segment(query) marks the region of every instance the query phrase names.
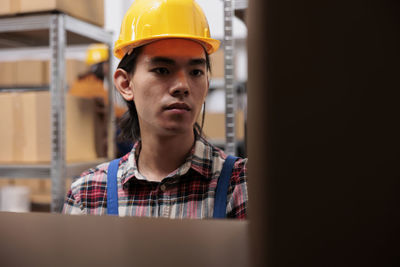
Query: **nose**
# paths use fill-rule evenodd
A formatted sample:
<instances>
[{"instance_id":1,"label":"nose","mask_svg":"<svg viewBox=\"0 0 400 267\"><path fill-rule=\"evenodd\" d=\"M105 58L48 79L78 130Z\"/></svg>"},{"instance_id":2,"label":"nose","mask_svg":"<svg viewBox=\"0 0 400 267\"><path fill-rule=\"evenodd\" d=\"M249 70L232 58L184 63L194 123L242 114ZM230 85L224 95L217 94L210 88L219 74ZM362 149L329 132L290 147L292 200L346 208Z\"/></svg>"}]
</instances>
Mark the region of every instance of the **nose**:
<instances>
[{"instance_id":1,"label":"nose","mask_svg":"<svg viewBox=\"0 0 400 267\"><path fill-rule=\"evenodd\" d=\"M184 71L180 71L176 73L172 86L170 88L170 93L171 95L176 97L179 96L185 96L189 95L189 91L190 91L189 87L189 83L188 78L185 72Z\"/></svg>"}]
</instances>

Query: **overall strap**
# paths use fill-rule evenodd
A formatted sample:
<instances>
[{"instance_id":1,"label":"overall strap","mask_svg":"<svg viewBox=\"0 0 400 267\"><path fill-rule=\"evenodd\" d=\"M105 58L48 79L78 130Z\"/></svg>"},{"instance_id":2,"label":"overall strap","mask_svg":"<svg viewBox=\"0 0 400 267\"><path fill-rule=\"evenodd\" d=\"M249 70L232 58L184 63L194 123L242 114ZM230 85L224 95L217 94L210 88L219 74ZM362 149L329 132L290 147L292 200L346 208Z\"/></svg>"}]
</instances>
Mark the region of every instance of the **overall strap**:
<instances>
[{"instance_id":1,"label":"overall strap","mask_svg":"<svg viewBox=\"0 0 400 267\"><path fill-rule=\"evenodd\" d=\"M118 208L118 192L117 179L117 175L119 164L120 159L119 158L112 161L111 161L108 168L107 177L107 214L110 215L119 215Z\"/></svg>"},{"instance_id":2,"label":"overall strap","mask_svg":"<svg viewBox=\"0 0 400 267\"><path fill-rule=\"evenodd\" d=\"M214 204L214 209L213 218L225 218L226 216L227 195L229 184L230 179L232 174L233 167L235 162L238 158L230 155L229 154L223 165L220 176L218 180L216 191L216 194Z\"/></svg>"}]
</instances>

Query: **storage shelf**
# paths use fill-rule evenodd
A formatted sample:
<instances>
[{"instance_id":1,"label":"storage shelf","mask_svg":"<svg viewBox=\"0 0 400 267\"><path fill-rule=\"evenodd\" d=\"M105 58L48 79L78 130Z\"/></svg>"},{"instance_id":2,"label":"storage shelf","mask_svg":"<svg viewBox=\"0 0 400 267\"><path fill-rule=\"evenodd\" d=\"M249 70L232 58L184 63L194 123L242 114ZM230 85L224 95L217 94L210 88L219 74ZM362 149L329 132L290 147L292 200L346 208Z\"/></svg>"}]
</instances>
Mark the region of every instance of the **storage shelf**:
<instances>
[{"instance_id":1,"label":"storage shelf","mask_svg":"<svg viewBox=\"0 0 400 267\"><path fill-rule=\"evenodd\" d=\"M49 91L49 86L19 86L13 87L9 86L11 87L0 87L0 93L13 92L23 92L40 91Z\"/></svg>"},{"instance_id":2,"label":"storage shelf","mask_svg":"<svg viewBox=\"0 0 400 267\"><path fill-rule=\"evenodd\" d=\"M49 29L51 26L54 15L52 14L41 14L39 15L25 15L13 17L8 17L0 18L0 48L6 48L48 46L49 44ZM96 42L109 43L112 39L112 35L99 27L63 14L65 17L66 45L89 44Z\"/></svg>"},{"instance_id":3,"label":"storage shelf","mask_svg":"<svg viewBox=\"0 0 400 267\"><path fill-rule=\"evenodd\" d=\"M51 167L50 163L46 164L12 164L2 163L0 166L0 177L5 178L50 178ZM67 163L66 168L66 177L70 178L78 176L84 171L95 166L107 161L104 157L93 161L81 162L71 163Z\"/></svg>"},{"instance_id":4,"label":"storage shelf","mask_svg":"<svg viewBox=\"0 0 400 267\"><path fill-rule=\"evenodd\" d=\"M38 46L36 47L28 47L6 48L0 48L0 61L5 62L9 61L28 60L51 60L51 49L47 46ZM68 59L78 59L83 61L86 55L86 51L90 44L84 44L82 45L70 45L65 48L65 57Z\"/></svg>"},{"instance_id":5,"label":"storage shelf","mask_svg":"<svg viewBox=\"0 0 400 267\"><path fill-rule=\"evenodd\" d=\"M37 54L43 57L43 53L47 53L50 64L50 86L29 87L23 86L0 88L0 92L6 92L39 91L46 90L50 91L51 101L51 138L51 150L52 158L49 164L17 164L13 165L0 163L0 177L21 178L27 178L31 177L38 178L52 178L52 198L51 211L56 212L61 211L65 193L65 186L64 179L78 175L87 168L94 167L107 159L101 159L89 162L69 163L65 162L65 107L66 85L64 80L65 74L65 64L68 48L97 43L106 43L110 48L109 52L111 55L112 39L112 33L106 31L100 27L80 20L60 12L31 14L3 17L0 17L0 56L13 53L20 55L30 49L32 54ZM113 94L112 75L111 70L106 75L107 79L109 104L108 109L109 118L107 124L108 130L109 158L113 157L114 128L113 121L114 116L113 105ZM2 57L3 61L17 59L8 57ZM112 65L112 57L109 57L109 64Z\"/></svg>"}]
</instances>

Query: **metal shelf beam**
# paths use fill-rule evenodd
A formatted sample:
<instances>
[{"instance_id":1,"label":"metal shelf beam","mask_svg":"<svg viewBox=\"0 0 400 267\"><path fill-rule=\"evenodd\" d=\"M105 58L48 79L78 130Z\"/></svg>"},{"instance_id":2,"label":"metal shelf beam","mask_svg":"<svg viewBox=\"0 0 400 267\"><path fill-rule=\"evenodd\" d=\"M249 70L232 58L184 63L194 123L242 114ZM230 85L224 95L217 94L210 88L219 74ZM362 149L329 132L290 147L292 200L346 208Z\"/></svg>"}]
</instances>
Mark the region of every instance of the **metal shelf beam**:
<instances>
[{"instance_id":1,"label":"metal shelf beam","mask_svg":"<svg viewBox=\"0 0 400 267\"><path fill-rule=\"evenodd\" d=\"M23 92L40 91L47 91L49 90L49 86L30 86L32 87L26 86L22 86L24 87L0 87L0 93L13 92Z\"/></svg>"},{"instance_id":2,"label":"metal shelf beam","mask_svg":"<svg viewBox=\"0 0 400 267\"><path fill-rule=\"evenodd\" d=\"M70 32L76 33L76 34L90 38L98 42L104 43L110 45L108 46L112 46L112 38L111 33L105 31L97 26L88 23L66 15L65 20L65 29Z\"/></svg>"},{"instance_id":3,"label":"metal shelf beam","mask_svg":"<svg viewBox=\"0 0 400 267\"><path fill-rule=\"evenodd\" d=\"M50 176L51 167L50 163L48 164L4 164L0 165L0 177L7 178L49 178ZM88 169L97 166L108 159L98 159L94 161L71 163L67 164L66 171L66 177L75 177L80 175L84 171Z\"/></svg>"},{"instance_id":4,"label":"metal shelf beam","mask_svg":"<svg viewBox=\"0 0 400 267\"><path fill-rule=\"evenodd\" d=\"M16 32L34 30L49 29L51 22L52 15L42 15L24 16L1 18L0 23L0 33L9 32Z\"/></svg>"},{"instance_id":5,"label":"metal shelf beam","mask_svg":"<svg viewBox=\"0 0 400 267\"><path fill-rule=\"evenodd\" d=\"M50 176L50 165L39 164L29 165L4 164L0 165L0 173L1 177L6 178L49 178Z\"/></svg>"},{"instance_id":6,"label":"metal shelf beam","mask_svg":"<svg viewBox=\"0 0 400 267\"><path fill-rule=\"evenodd\" d=\"M15 61L28 59L31 60L49 60L51 57L51 49L47 46L38 46L36 47L28 47L8 48L4 48L0 49L0 61ZM84 45L68 45L65 50L66 56L67 59L71 58L72 59L79 59L84 60L84 51L86 51L89 46L88 44ZM77 58L76 54L83 56Z\"/></svg>"},{"instance_id":7,"label":"metal shelf beam","mask_svg":"<svg viewBox=\"0 0 400 267\"><path fill-rule=\"evenodd\" d=\"M91 24L61 13L62 14L50 14L46 15L42 14L38 15L25 15L21 16L0 18L0 41L10 41L8 42L1 42L3 48L10 48L16 45L24 47L38 46L42 46L46 44L45 41L48 41L49 36L48 32L53 25L54 17L64 17L64 29L67 33L68 44L82 44L84 43L89 44L97 42L105 43L112 46L112 33L106 31L98 26ZM8 43L12 46L6 46Z\"/></svg>"}]
</instances>

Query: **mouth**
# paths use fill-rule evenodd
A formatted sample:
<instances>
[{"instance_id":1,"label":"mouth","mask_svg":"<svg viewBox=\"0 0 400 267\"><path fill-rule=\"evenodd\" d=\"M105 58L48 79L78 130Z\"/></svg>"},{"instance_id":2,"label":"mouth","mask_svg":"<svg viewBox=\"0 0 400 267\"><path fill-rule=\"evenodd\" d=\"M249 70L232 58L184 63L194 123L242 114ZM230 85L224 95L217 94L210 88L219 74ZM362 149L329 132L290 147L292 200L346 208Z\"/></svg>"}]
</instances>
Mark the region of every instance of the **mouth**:
<instances>
[{"instance_id":1,"label":"mouth","mask_svg":"<svg viewBox=\"0 0 400 267\"><path fill-rule=\"evenodd\" d=\"M166 106L165 109L166 110L182 110L189 111L191 110L189 106L190 105L186 105L188 104L181 102L177 102L179 103L174 103Z\"/></svg>"}]
</instances>

